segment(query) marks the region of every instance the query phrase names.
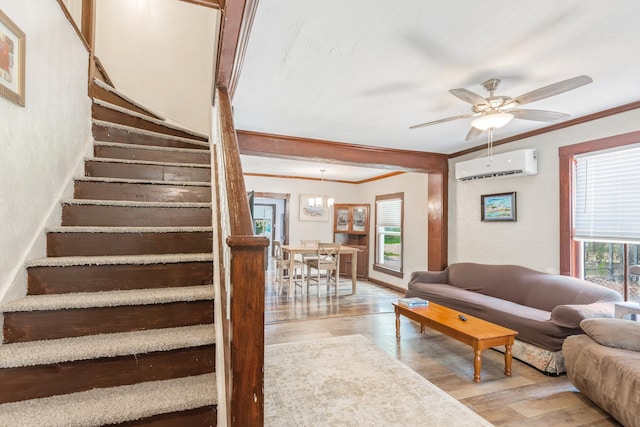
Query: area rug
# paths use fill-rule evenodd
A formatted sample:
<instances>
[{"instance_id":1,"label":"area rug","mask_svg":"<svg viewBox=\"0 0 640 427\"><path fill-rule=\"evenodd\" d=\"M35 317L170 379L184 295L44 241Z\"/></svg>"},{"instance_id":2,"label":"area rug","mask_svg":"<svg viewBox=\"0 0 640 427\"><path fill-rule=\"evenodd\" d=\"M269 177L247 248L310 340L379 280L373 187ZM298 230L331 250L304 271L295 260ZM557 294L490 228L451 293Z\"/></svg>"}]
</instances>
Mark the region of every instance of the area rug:
<instances>
[{"instance_id":1,"label":"area rug","mask_svg":"<svg viewBox=\"0 0 640 427\"><path fill-rule=\"evenodd\" d=\"M413 425L459 427L493 425L387 353L376 346L360 334L307 341L270 345L266 346L264 379L265 405L265 426L281 427L292 426L400 426Z\"/></svg>"}]
</instances>

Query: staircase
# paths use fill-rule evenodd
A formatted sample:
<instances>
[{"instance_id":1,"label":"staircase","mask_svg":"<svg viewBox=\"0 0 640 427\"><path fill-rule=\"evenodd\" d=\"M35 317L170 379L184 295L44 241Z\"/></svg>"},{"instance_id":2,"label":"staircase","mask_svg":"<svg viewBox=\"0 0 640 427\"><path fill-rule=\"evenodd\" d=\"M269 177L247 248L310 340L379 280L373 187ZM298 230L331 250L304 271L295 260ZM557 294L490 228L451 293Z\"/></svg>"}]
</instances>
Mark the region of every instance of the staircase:
<instances>
[{"instance_id":1,"label":"staircase","mask_svg":"<svg viewBox=\"0 0 640 427\"><path fill-rule=\"evenodd\" d=\"M28 296L0 307L4 317L4 344L0 346L0 426L97 426L101 425L216 426L215 335L213 321L213 277L210 146L206 137L172 125L97 80L90 91L93 97L94 157L85 160L85 176L75 179L74 199L62 201L61 226L47 230L47 257L30 261L26 266L28 274Z\"/></svg>"}]
</instances>

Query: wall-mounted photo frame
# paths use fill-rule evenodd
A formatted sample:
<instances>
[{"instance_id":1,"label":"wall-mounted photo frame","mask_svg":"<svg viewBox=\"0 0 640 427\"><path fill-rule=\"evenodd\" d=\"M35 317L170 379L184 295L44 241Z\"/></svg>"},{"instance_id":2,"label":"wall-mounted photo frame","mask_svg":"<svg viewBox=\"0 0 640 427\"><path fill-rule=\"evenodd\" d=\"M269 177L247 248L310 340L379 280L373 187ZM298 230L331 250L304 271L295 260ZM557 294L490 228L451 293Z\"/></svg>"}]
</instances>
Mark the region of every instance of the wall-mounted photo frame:
<instances>
[{"instance_id":1,"label":"wall-mounted photo frame","mask_svg":"<svg viewBox=\"0 0 640 427\"><path fill-rule=\"evenodd\" d=\"M307 221L328 222L329 218L329 209L317 207L312 203L320 196L316 195L306 194L301 194L300 197L299 220L302 221Z\"/></svg>"},{"instance_id":2,"label":"wall-mounted photo frame","mask_svg":"<svg viewBox=\"0 0 640 427\"><path fill-rule=\"evenodd\" d=\"M21 106L25 106L25 68L26 40L25 33L4 13L0 9L0 95L5 98Z\"/></svg>"},{"instance_id":3,"label":"wall-mounted photo frame","mask_svg":"<svg viewBox=\"0 0 640 427\"><path fill-rule=\"evenodd\" d=\"M517 219L517 211L516 192L510 192L508 193L504 193L485 195L481 195L481 220L484 222L510 221L515 222Z\"/></svg>"}]
</instances>

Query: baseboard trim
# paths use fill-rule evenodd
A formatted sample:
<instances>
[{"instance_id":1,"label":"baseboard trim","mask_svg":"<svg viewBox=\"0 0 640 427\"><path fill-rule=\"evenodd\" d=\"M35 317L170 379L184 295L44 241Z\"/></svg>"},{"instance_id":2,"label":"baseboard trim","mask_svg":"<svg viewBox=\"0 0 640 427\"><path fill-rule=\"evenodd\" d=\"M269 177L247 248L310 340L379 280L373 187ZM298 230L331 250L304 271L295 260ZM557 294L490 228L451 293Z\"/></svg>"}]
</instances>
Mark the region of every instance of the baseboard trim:
<instances>
[{"instance_id":1,"label":"baseboard trim","mask_svg":"<svg viewBox=\"0 0 640 427\"><path fill-rule=\"evenodd\" d=\"M406 289L399 286L388 283L381 280L370 277L367 280L372 283L400 292L404 294L406 291Z\"/></svg>"}]
</instances>

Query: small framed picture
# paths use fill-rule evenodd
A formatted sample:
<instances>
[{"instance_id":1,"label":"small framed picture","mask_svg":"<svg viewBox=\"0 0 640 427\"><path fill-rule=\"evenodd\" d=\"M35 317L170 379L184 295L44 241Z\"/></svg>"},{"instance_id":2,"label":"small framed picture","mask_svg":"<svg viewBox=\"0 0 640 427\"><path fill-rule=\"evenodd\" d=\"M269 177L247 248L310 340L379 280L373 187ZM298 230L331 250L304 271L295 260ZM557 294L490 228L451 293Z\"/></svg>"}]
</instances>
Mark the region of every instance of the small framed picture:
<instances>
[{"instance_id":1,"label":"small framed picture","mask_svg":"<svg viewBox=\"0 0 640 427\"><path fill-rule=\"evenodd\" d=\"M325 222L329 220L329 216L328 209L322 207L322 198L320 195L302 194L300 196L299 221L314 221Z\"/></svg>"},{"instance_id":2,"label":"small framed picture","mask_svg":"<svg viewBox=\"0 0 640 427\"><path fill-rule=\"evenodd\" d=\"M481 219L483 222L506 221L516 221L517 217L517 213L516 192L511 192L509 193L505 193L485 195L481 195Z\"/></svg>"},{"instance_id":3,"label":"small framed picture","mask_svg":"<svg viewBox=\"0 0 640 427\"><path fill-rule=\"evenodd\" d=\"M13 102L21 106L25 106L25 35L11 19L0 10L0 95Z\"/></svg>"}]
</instances>

